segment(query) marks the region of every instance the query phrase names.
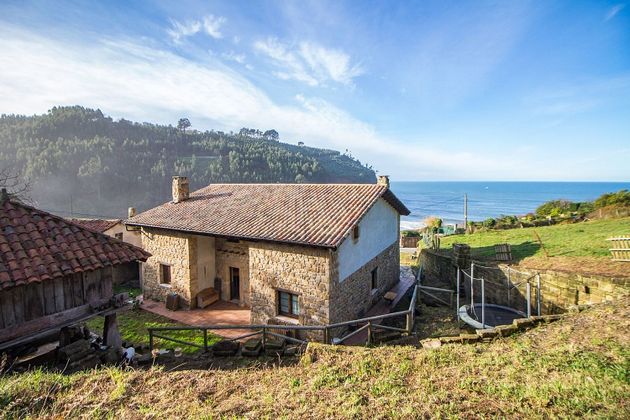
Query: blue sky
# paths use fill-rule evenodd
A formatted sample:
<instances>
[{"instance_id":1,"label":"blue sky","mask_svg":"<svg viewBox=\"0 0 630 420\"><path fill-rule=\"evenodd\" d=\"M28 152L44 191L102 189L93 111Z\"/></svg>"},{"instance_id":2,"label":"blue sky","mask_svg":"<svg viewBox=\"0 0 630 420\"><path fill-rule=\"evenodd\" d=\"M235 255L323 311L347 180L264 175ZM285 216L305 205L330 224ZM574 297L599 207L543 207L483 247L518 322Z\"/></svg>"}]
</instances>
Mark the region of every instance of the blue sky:
<instances>
[{"instance_id":1,"label":"blue sky","mask_svg":"<svg viewBox=\"0 0 630 420\"><path fill-rule=\"evenodd\" d=\"M285 1L177 1L150 2L6 1L0 2L0 113L41 114L52 106L77 104L99 108L112 117L173 124L182 116L188 116L196 129L239 130L242 126L279 130L282 140L346 151L396 180L630 180L630 4L626 1L507 1L503 2Z\"/></svg>"}]
</instances>

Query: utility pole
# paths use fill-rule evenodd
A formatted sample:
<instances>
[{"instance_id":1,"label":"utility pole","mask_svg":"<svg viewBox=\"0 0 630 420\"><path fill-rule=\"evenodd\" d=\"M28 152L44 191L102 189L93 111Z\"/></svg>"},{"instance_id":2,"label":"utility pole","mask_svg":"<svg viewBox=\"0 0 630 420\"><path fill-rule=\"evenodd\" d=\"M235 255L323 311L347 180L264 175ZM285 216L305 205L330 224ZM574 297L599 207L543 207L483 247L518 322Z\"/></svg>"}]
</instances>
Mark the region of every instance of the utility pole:
<instances>
[{"instance_id":1,"label":"utility pole","mask_svg":"<svg viewBox=\"0 0 630 420\"><path fill-rule=\"evenodd\" d=\"M464 196L464 223L465 233L468 233L468 224L467 205L467 193L465 193Z\"/></svg>"}]
</instances>

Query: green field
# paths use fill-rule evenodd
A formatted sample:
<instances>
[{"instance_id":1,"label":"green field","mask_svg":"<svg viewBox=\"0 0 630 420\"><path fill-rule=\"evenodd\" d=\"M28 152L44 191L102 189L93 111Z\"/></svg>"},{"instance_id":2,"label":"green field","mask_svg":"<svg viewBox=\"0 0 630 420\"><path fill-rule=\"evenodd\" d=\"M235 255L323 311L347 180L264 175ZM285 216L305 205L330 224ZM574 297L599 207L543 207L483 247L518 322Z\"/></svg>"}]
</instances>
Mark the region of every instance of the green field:
<instances>
[{"instance_id":1,"label":"green field","mask_svg":"<svg viewBox=\"0 0 630 420\"><path fill-rule=\"evenodd\" d=\"M149 338L148 327L158 327L185 326L177 322L141 309L136 309L124 312L120 312L117 317L118 324L122 339L135 345L149 345ZM168 331L160 334L170 337L203 346L204 342L203 332L199 331ZM194 346L187 346L165 340L155 338L154 342L155 348L165 349L178 347L182 348L183 352L190 353L200 350ZM102 317L96 317L87 322L88 328L96 334L102 334L103 325L104 321ZM221 338L215 335L209 334L209 346L219 341Z\"/></svg>"},{"instance_id":2,"label":"green field","mask_svg":"<svg viewBox=\"0 0 630 420\"><path fill-rule=\"evenodd\" d=\"M490 258L494 257L494 244L507 243L511 244L513 259L519 260L529 257L546 257L545 248L549 257L586 257L609 258L610 254L608 250L610 244L606 239L612 237L626 235L630 236L630 218L601 220L541 227L481 232L467 235L455 235L442 238L441 248L451 248L454 243L466 243L472 247L473 256ZM544 250L536 236L537 232L542 242Z\"/></svg>"}]
</instances>

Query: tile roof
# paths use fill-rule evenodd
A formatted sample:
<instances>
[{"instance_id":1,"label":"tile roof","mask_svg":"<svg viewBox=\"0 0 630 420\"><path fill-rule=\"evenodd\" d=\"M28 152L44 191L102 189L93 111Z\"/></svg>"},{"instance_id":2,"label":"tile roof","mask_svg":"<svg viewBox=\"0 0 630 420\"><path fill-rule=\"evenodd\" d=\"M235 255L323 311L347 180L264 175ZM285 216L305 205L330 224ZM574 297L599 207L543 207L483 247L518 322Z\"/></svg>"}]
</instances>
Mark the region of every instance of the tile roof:
<instances>
[{"instance_id":1,"label":"tile roof","mask_svg":"<svg viewBox=\"0 0 630 420\"><path fill-rule=\"evenodd\" d=\"M74 223L92 230L100 232L104 232L115 226L123 220L120 219L68 219Z\"/></svg>"},{"instance_id":2,"label":"tile roof","mask_svg":"<svg viewBox=\"0 0 630 420\"><path fill-rule=\"evenodd\" d=\"M386 186L377 184L212 184L190 194L190 198L177 204L170 202L141 213L123 222L129 225L152 227L235 238L300 244L332 248L336 248L353 227L379 198L383 198L401 214L406 215L410 212Z\"/></svg>"},{"instance_id":3,"label":"tile roof","mask_svg":"<svg viewBox=\"0 0 630 420\"><path fill-rule=\"evenodd\" d=\"M33 282L40 282L71 274L120 264L137 260L144 261L151 255L141 249L98 232L85 228L65 219L20 203L6 199L0 201L0 290Z\"/></svg>"}]
</instances>

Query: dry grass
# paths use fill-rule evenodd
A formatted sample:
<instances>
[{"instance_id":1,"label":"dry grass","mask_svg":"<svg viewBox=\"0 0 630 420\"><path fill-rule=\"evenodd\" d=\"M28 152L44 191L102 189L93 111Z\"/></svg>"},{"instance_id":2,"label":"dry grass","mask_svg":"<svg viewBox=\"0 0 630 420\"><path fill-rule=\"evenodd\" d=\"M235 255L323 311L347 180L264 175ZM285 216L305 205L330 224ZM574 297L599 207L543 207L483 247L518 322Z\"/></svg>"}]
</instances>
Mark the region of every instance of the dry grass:
<instances>
[{"instance_id":1,"label":"dry grass","mask_svg":"<svg viewBox=\"0 0 630 420\"><path fill-rule=\"evenodd\" d=\"M117 368L104 368L68 376L38 371L0 378L0 410L8 417L44 416L57 417L177 418L183 417L310 418L333 417L337 418L500 417L597 417L628 418L630 414L628 396L630 392L629 366L630 362L630 300L612 304L605 304L552 324L545 325L518 336L478 345L448 345L435 350L421 350L411 347L381 347L371 349L312 345L299 365L279 367L255 367L236 370L186 370L169 372L157 367L146 370L121 370Z\"/></svg>"}]
</instances>

